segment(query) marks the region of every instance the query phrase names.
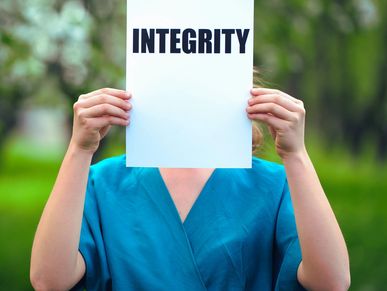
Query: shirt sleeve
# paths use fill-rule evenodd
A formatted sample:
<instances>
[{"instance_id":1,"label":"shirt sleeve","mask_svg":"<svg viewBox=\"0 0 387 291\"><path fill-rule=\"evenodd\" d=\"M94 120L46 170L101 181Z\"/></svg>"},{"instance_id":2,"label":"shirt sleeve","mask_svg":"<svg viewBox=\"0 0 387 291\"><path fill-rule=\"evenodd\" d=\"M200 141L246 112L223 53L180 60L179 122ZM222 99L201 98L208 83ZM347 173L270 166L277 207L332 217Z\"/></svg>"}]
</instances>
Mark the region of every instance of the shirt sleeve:
<instances>
[{"instance_id":1,"label":"shirt sleeve","mask_svg":"<svg viewBox=\"0 0 387 291\"><path fill-rule=\"evenodd\" d=\"M298 290L305 290L297 280L297 270L302 259L300 246L297 233L293 208L287 180L285 180L283 191L280 204L278 211L275 234L274 268L274 290L285 290L289 291Z\"/></svg>"},{"instance_id":2,"label":"shirt sleeve","mask_svg":"<svg viewBox=\"0 0 387 291\"><path fill-rule=\"evenodd\" d=\"M79 250L85 262L86 269L84 277L71 289L75 291L84 290L105 290L110 280L110 276L107 267L106 256L102 237L98 207L95 194L93 174L93 169L91 168L88 181L86 193L84 209L80 237Z\"/></svg>"}]
</instances>

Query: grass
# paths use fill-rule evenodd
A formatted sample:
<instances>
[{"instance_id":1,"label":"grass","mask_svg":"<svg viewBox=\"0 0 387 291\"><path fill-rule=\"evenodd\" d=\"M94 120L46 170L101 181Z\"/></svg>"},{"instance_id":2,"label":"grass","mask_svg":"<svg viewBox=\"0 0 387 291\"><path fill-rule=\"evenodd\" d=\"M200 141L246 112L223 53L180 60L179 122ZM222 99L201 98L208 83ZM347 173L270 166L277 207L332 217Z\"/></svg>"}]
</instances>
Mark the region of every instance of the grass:
<instances>
[{"instance_id":1,"label":"grass","mask_svg":"<svg viewBox=\"0 0 387 291\"><path fill-rule=\"evenodd\" d=\"M58 170L60 162L58 158L45 160L38 157L34 157L22 156L17 152L7 153L2 161L2 167L0 171L0 231L1 235L0 246L0 290L32 290L29 283L29 260L33 236L37 224L44 205L45 200L48 196Z\"/></svg>"},{"instance_id":2,"label":"grass","mask_svg":"<svg viewBox=\"0 0 387 291\"><path fill-rule=\"evenodd\" d=\"M354 159L339 147L328 151L316 143L309 146L310 154L318 172L325 190L341 226L347 242L351 258L352 290L384 290L387 285L387 232L387 196L387 166L374 164L372 155L365 155ZM17 144L11 144L7 149L3 157L0 173L0 290L31 290L29 282L29 262L31 246L34 232L44 205L55 179L60 163L62 153L48 153L38 149L29 148L31 154L26 154L25 146L21 147ZM272 149L272 143L267 141L262 156L267 159L279 161ZM109 147L109 155L123 151L121 146L119 150Z\"/></svg>"}]
</instances>

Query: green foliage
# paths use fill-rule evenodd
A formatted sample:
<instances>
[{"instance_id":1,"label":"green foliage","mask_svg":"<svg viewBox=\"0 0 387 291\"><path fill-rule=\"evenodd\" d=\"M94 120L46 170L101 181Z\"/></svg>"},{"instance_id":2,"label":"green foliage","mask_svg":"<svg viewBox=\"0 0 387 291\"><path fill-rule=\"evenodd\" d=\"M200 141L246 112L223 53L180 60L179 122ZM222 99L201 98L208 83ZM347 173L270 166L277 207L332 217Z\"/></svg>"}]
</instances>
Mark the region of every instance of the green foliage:
<instances>
[{"instance_id":1,"label":"green foliage","mask_svg":"<svg viewBox=\"0 0 387 291\"><path fill-rule=\"evenodd\" d=\"M361 151L368 139L372 139L380 158L385 159L387 155L387 57L384 50L387 45L387 9L385 1L360 0L356 1L331 1L327 0L315 1L302 0L294 1L255 1L255 63L260 69L264 78L270 80L273 85L303 100L310 115L309 120L327 139L346 144L355 155Z\"/></svg>"},{"instance_id":2,"label":"green foliage","mask_svg":"<svg viewBox=\"0 0 387 291\"><path fill-rule=\"evenodd\" d=\"M0 133L0 148L16 123L16 119L23 104L35 106L40 105L49 105L54 106L60 103L60 97L64 97L64 103L68 106L69 120L72 113L72 105L79 95L103 87L124 87L125 39L125 0L118 3L90 1L86 7L83 1L68 1L32 0L26 5L25 1L0 1Z\"/></svg>"}]
</instances>

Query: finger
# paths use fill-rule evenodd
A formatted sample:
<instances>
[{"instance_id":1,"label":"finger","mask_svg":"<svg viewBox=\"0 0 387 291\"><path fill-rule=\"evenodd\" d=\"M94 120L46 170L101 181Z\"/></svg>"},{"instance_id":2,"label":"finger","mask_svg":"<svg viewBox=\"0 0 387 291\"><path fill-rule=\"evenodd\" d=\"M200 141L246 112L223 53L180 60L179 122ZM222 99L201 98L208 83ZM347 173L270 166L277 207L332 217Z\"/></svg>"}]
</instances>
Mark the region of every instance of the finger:
<instances>
[{"instance_id":1,"label":"finger","mask_svg":"<svg viewBox=\"0 0 387 291\"><path fill-rule=\"evenodd\" d=\"M256 96L267 94L274 94L281 95L294 102L298 104L300 104L301 101L295 98L288 94L277 89L265 88L253 88L251 91L251 95Z\"/></svg>"},{"instance_id":2,"label":"finger","mask_svg":"<svg viewBox=\"0 0 387 291\"><path fill-rule=\"evenodd\" d=\"M288 121L283 120L272 115L259 113L255 113L257 114L248 114L249 119L263 122L275 130L280 130L287 126ZM273 134L272 130L271 133Z\"/></svg>"},{"instance_id":3,"label":"finger","mask_svg":"<svg viewBox=\"0 0 387 291\"><path fill-rule=\"evenodd\" d=\"M106 115L120 118L127 119L129 118L129 114L125 111L120 108L117 107L109 104L100 104L95 106L81 110L80 109L79 115L80 117L89 118L98 117L102 117Z\"/></svg>"},{"instance_id":4,"label":"finger","mask_svg":"<svg viewBox=\"0 0 387 291\"><path fill-rule=\"evenodd\" d=\"M290 111L279 105L274 103L264 103L260 104L257 104L252 106L248 106L246 110L248 114L258 114L260 113L267 114L269 113L281 119L287 120L290 121L295 121L296 119L294 115L295 113Z\"/></svg>"},{"instance_id":5,"label":"finger","mask_svg":"<svg viewBox=\"0 0 387 291\"><path fill-rule=\"evenodd\" d=\"M79 100L78 102L80 107L84 108L88 108L101 104L110 104L114 106L118 107L126 111L131 109L132 107L130 103L120 98L111 95L105 94L101 94L99 95L93 96L87 99Z\"/></svg>"},{"instance_id":6,"label":"finger","mask_svg":"<svg viewBox=\"0 0 387 291\"><path fill-rule=\"evenodd\" d=\"M303 101L300 100L284 92L280 91L283 95L286 99L287 98L293 102L300 106L300 104L303 108L304 104L303 106Z\"/></svg>"},{"instance_id":7,"label":"finger","mask_svg":"<svg viewBox=\"0 0 387 291\"><path fill-rule=\"evenodd\" d=\"M265 94L278 94L279 92L279 90L270 88L257 87L259 88L252 88L250 92L252 96L257 96Z\"/></svg>"},{"instance_id":8,"label":"finger","mask_svg":"<svg viewBox=\"0 0 387 291\"><path fill-rule=\"evenodd\" d=\"M128 126L130 122L130 120L128 119L124 119L112 116L102 116L104 117L94 118L90 118L89 117L88 122L92 128L101 128L112 125L124 126Z\"/></svg>"},{"instance_id":9,"label":"finger","mask_svg":"<svg viewBox=\"0 0 387 291\"><path fill-rule=\"evenodd\" d=\"M294 112L298 112L299 110L299 106L294 102L283 96L275 94L266 94L264 95L256 96L248 100L249 107L257 104L268 103L274 103L279 105L285 108L290 111Z\"/></svg>"},{"instance_id":10,"label":"finger","mask_svg":"<svg viewBox=\"0 0 387 291\"><path fill-rule=\"evenodd\" d=\"M86 94L82 94L79 98L80 100L85 99L87 99L94 96L99 95L105 94L110 95L126 100L130 98L131 98L131 93L128 92L123 90L111 88L102 88L97 90L96 90Z\"/></svg>"}]
</instances>

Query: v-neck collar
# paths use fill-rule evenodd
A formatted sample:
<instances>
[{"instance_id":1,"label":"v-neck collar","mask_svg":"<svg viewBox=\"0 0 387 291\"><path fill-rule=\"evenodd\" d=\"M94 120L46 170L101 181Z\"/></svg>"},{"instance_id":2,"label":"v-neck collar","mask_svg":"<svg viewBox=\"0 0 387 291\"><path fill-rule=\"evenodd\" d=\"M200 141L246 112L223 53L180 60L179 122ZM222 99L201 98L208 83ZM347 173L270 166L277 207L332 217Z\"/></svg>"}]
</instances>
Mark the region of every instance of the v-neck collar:
<instances>
[{"instance_id":1,"label":"v-neck collar","mask_svg":"<svg viewBox=\"0 0 387 291\"><path fill-rule=\"evenodd\" d=\"M196 261L196 258L193 252L189 235L187 234L186 229L182 222L174 203L163 180L158 168L142 168L143 178L139 181L144 188L148 196L151 200L156 211L155 218L157 218L157 222L161 222L164 229L169 232L169 239L172 239L167 243L175 243L176 253L186 258L192 264L187 264L182 266L179 274L183 276L189 276L188 281L196 279L189 274L196 274L197 282L197 288L194 290L199 290L203 291L207 289ZM199 196L205 194L208 183L214 174L215 170L208 179ZM187 222L188 214L184 222L185 224ZM190 212L192 212L193 207L192 205ZM197 199L194 204L197 204Z\"/></svg>"},{"instance_id":2,"label":"v-neck collar","mask_svg":"<svg viewBox=\"0 0 387 291\"><path fill-rule=\"evenodd\" d=\"M192 205L184 220L184 222L181 218L175 203L170 192L169 191L165 182L162 176L159 168L154 168L154 169L156 173L155 174L160 183L162 188L161 190L162 194L160 195L165 195L165 196L174 212L175 215L178 220L183 227L187 224L191 216L193 216L196 208L200 207L200 201L204 199L203 196L207 195L208 189L210 186L219 169L215 168L205 183L203 187Z\"/></svg>"}]
</instances>

